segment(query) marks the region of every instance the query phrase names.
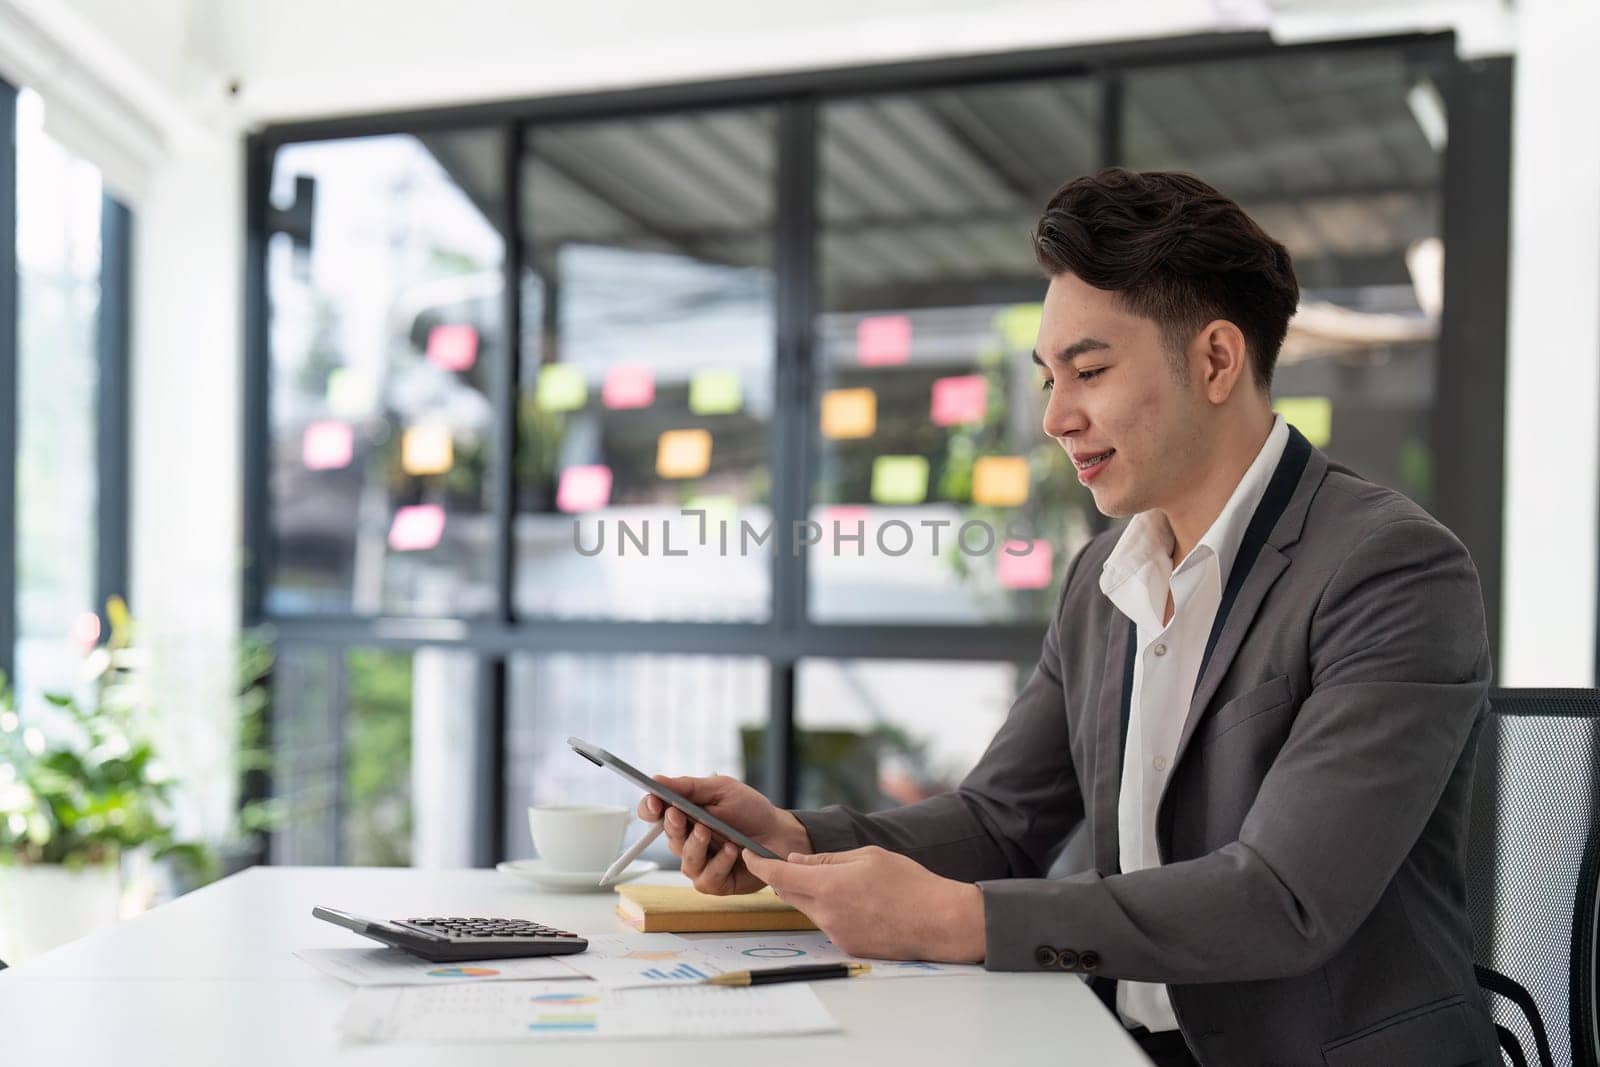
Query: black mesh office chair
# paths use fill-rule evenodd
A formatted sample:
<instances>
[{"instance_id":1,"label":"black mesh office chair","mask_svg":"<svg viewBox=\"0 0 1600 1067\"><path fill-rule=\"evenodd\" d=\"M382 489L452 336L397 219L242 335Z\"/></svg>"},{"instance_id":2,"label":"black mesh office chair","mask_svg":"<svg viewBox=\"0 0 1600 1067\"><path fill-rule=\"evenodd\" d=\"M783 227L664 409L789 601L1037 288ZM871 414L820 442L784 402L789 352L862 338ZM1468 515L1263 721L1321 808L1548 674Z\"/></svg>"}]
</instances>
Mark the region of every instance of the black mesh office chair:
<instances>
[{"instance_id":1,"label":"black mesh office chair","mask_svg":"<svg viewBox=\"0 0 1600 1067\"><path fill-rule=\"evenodd\" d=\"M1505 1053L1514 1067L1525 1067L1530 1051L1544 1067L1600 1067L1600 1037L1596 1016L1597 879L1600 875L1600 835L1597 831L1597 798L1600 794L1600 691L1575 689L1493 690L1490 714L1481 737L1477 757L1469 847L1468 889L1480 982Z\"/></svg>"}]
</instances>

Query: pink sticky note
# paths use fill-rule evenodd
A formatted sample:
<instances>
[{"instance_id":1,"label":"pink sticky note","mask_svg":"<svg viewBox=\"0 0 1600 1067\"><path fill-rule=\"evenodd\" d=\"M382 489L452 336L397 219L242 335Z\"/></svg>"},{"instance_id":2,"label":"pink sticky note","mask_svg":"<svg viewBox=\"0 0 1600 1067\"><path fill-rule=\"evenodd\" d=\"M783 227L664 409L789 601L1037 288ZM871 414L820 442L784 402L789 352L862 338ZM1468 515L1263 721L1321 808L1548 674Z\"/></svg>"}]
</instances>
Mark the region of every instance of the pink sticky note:
<instances>
[{"instance_id":1,"label":"pink sticky note","mask_svg":"<svg viewBox=\"0 0 1600 1067\"><path fill-rule=\"evenodd\" d=\"M402 506L395 514L388 536L388 546L397 551L415 551L432 549L440 543L446 520L445 511L440 505L431 505Z\"/></svg>"},{"instance_id":2,"label":"pink sticky note","mask_svg":"<svg viewBox=\"0 0 1600 1067\"><path fill-rule=\"evenodd\" d=\"M605 375L602 390L602 400L605 407L613 409L634 409L647 407L654 402L655 390L653 372L651 366L639 364L621 364L609 368Z\"/></svg>"},{"instance_id":3,"label":"pink sticky note","mask_svg":"<svg viewBox=\"0 0 1600 1067\"><path fill-rule=\"evenodd\" d=\"M981 375L968 375L936 379L932 385L930 418L936 425L945 426L981 422L985 413L987 404L987 380Z\"/></svg>"},{"instance_id":4,"label":"pink sticky note","mask_svg":"<svg viewBox=\"0 0 1600 1067\"><path fill-rule=\"evenodd\" d=\"M468 324L440 324L431 328L427 339L426 355L429 360L444 369L452 371L466 371L474 365L478 351L479 335L475 327Z\"/></svg>"},{"instance_id":5,"label":"pink sticky note","mask_svg":"<svg viewBox=\"0 0 1600 1067\"><path fill-rule=\"evenodd\" d=\"M349 424L334 420L310 422L305 428L302 440L302 461L307 470L320 471L347 468L353 460L353 430Z\"/></svg>"},{"instance_id":6,"label":"pink sticky note","mask_svg":"<svg viewBox=\"0 0 1600 1067\"><path fill-rule=\"evenodd\" d=\"M562 471L558 487L556 502L557 510L568 513L575 513L602 508L609 503L613 480L612 469L605 465L570 466Z\"/></svg>"},{"instance_id":7,"label":"pink sticky note","mask_svg":"<svg viewBox=\"0 0 1600 1067\"><path fill-rule=\"evenodd\" d=\"M1038 589L1047 587L1051 581L1053 557L1053 549L1050 543L1044 540L1033 540L1029 551L1029 541L1007 540L998 555L997 580L1002 587L1010 589ZM1013 554L1027 551L1022 556Z\"/></svg>"},{"instance_id":8,"label":"pink sticky note","mask_svg":"<svg viewBox=\"0 0 1600 1067\"><path fill-rule=\"evenodd\" d=\"M899 315L866 317L859 322L857 328L857 359L862 366L881 366L907 363L910 357L912 333L912 324L909 316Z\"/></svg>"}]
</instances>

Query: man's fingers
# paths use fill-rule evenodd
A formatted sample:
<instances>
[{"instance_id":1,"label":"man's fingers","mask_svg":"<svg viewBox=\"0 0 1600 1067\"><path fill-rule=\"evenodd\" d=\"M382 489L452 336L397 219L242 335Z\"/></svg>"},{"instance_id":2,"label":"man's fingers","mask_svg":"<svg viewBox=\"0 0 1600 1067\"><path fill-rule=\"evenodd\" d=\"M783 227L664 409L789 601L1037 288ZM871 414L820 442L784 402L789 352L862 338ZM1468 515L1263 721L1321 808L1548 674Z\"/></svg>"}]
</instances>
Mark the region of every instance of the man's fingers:
<instances>
[{"instance_id":1,"label":"man's fingers","mask_svg":"<svg viewBox=\"0 0 1600 1067\"><path fill-rule=\"evenodd\" d=\"M734 867L739 859L739 850L731 843L724 843L706 862L696 886L702 892L721 892L726 889Z\"/></svg>"},{"instance_id":2,"label":"man's fingers","mask_svg":"<svg viewBox=\"0 0 1600 1067\"><path fill-rule=\"evenodd\" d=\"M746 866L754 875L773 887L775 891L786 897L794 895L812 896L819 887L817 876L821 873L810 867L779 860L765 859L748 850L744 850L743 856Z\"/></svg>"}]
</instances>

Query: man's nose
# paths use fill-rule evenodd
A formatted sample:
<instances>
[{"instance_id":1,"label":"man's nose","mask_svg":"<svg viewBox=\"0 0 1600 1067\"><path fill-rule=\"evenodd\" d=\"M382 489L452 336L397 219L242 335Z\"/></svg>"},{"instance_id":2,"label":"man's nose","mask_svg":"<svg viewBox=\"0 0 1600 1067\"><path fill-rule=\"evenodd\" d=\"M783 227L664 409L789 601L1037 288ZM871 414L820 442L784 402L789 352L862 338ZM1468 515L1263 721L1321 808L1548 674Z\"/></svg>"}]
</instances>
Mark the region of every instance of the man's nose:
<instances>
[{"instance_id":1,"label":"man's nose","mask_svg":"<svg viewBox=\"0 0 1600 1067\"><path fill-rule=\"evenodd\" d=\"M1064 392L1052 392L1043 417L1043 429L1047 435L1060 441L1072 433L1082 430L1086 424L1081 411Z\"/></svg>"}]
</instances>

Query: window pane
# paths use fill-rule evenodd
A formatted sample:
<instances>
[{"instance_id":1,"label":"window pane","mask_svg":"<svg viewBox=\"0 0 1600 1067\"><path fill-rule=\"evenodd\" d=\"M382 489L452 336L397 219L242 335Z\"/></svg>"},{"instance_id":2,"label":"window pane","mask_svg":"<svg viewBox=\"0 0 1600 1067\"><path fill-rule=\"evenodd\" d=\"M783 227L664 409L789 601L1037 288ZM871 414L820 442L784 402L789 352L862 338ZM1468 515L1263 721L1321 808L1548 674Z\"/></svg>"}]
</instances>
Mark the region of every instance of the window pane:
<instances>
[{"instance_id":1,"label":"window pane","mask_svg":"<svg viewBox=\"0 0 1600 1067\"><path fill-rule=\"evenodd\" d=\"M98 170L71 155L44 132L44 105L38 94L24 90L17 99L17 239L19 299L17 509L17 690L24 700L36 700L43 690L71 690L79 683L80 649L69 637L75 622L95 610L97 450L97 318L101 261L100 234L102 189Z\"/></svg>"},{"instance_id":2,"label":"window pane","mask_svg":"<svg viewBox=\"0 0 1600 1067\"><path fill-rule=\"evenodd\" d=\"M279 863L459 867L473 864L474 791L478 662L469 654L432 648L410 652L365 648L335 650L290 644L280 650L273 678L274 792L285 803L286 823L272 839L272 860Z\"/></svg>"},{"instance_id":3,"label":"window pane","mask_svg":"<svg viewBox=\"0 0 1600 1067\"><path fill-rule=\"evenodd\" d=\"M770 522L769 425L773 403L774 285L771 263L774 189L774 119L767 111L723 111L662 118L564 125L536 130L529 137L524 195L528 271L523 282L523 384L518 427L515 606L526 615L639 619L760 620L770 616L770 547L722 552L714 534L701 541L700 521L680 509L705 509L711 531L719 518L765 531ZM624 541L620 523L627 523L635 540Z\"/></svg>"},{"instance_id":4,"label":"window pane","mask_svg":"<svg viewBox=\"0 0 1600 1067\"><path fill-rule=\"evenodd\" d=\"M797 674L798 805L806 809L841 803L860 810L882 810L952 790L977 761L1000 726L1026 674L1010 663L955 663L810 659L801 661Z\"/></svg>"},{"instance_id":5,"label":"window pane","mask_svg":"<svg viewBox=\"0 0 1600 1067\"><path fill-rule=\"evenodd\" d=\"M510 664L506 756L507 856L533 856L525 812L528 806L566 803L636 805L642 793L611 771L595 767L571 750L565 739L574 735L608 750L650 774L726 774L742 778L760 759L768 713L769 668L764 660L739 657L633 655L530 655L513 657ZM670 856L663 845L647 855L664 860Z\"/></svg>"},{"instance_id":6,"label":"window pane","mask_svg":"<svg viewBox=\"0 0 1600 1067\"><path fill-rule=\"evenodd\" d=\"M1432 486L1431 434L1438 320L1443 292L1439 214L1445 115L1440 92L1427 72L1396 51L1372 51L1207 63L1136 72L1126 79L1126 148L1130 167L1191 170L1237 200L1265 229L1289 248L1302 289L1302 302L1280 357L1273 390L1280 411L1335 459L1428 505Z\"/></svg>"},{"instance_id":7,"label":"window pane","mask_svg":"<svg viewBox=\"0 0 1600 1067\"><path fill-rule=\"evenodd\" d=\"M1063 452L1039 428L1043 408L1030 358L1045 281L1034 262L1029 234L1042 205L1062 182L1097 165L1098 91L1083 81L1050 81L866 99L827 105L821 115L821 309L816 321L817 409L813 414L818 460L811 515L822 536L810 553L810 613L818 620L894 620L947 623L1045 619L1069 558L1088 537L1094 507Z\"/></svg>"},{"instance_id":8,"label":"window pane","mask_svg":"<svg viewBox=\"0 0 1600 1067\"><path fill-rule=\"evenodd\" d=\"M276 154L271 193L278 229L269 242L273 554L266 607L278 613L481 615L493 606L493 532L488 499L494 416L488 394L493 365L506 356L500 307L504 242L495 225L503 137L494 130L422 136L394 136L287 146Z\"/></svg>"}]
</instances>

